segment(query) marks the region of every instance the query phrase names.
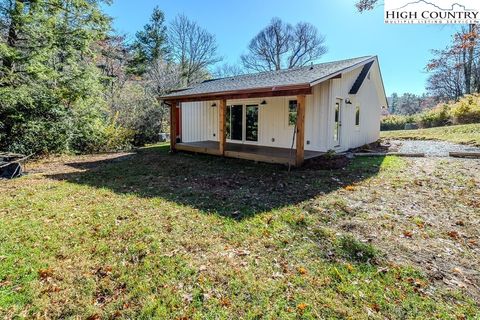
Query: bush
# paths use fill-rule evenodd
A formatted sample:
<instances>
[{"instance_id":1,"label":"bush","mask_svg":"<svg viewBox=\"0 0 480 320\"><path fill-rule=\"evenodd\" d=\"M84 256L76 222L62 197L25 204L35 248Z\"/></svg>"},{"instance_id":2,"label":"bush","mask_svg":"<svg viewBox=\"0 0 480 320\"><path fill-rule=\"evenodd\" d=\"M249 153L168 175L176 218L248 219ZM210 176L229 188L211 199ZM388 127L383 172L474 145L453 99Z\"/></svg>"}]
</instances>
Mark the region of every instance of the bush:
<instances>
[{"instance_id":1,"label":"bush","mask_svg":"<svg viewBox=\"0 0 480 320\"><path fill-rule=\"evenodd\" d=\"M131 148L135 135L135 131L130 129L125 128L117 124L117 120L118 116L117 114L112 120L110 125L105 128L105 134L106 142L104 151L114 151L123 150Z\"/></svg>"},{"instance_id":2,"label":"bush","mask_svg":"<svg viewBox=\"0 0 480 320\"><path fill-rule=\"evenodd\" d=\"M443 104L414 115L409 116L397 115L390 115L383 118L381 122L381 131L409 129L407 125L412 123L417 125L421 128L426 128L444 126L452 124L461 124L480 123L480 94L474 94L465 96L455 103Z\"/></svg>"},{"instance_id":3,"label":"bush","mask_svg":"<svg viewBox=\"0 0 480 320\"><path fill-rule=\"evenodd\" d=\"M385 131L392 130L403 130L408 123L414 122L414 118L412 116L398 115L391 115L384 117L381 122L381 130Z\"/></svg>"},{"instance_id":4,"label":"bush","mask_svg":"<svg viewBox=\"0 0 480 320\"><path fill-rule=\"evenodd\" d=\"M39 155L65 153L86 153L124 149L130 147L133 135L131 131L123 128L116 123L115 119L109 121L108 115L103 111L101 102L91 101L94 99L79 99L76 106L67 106L63 104L61 99L48 89L33 86L25 87L14 90L0 90L0 125L1 129L0 140L0 150L25 154L32 154Z\"/></svg>"},{"instance_id":5,"label":"bush","mask_svg":"<svg viewBox=\"0 0 480 320\"><path fill-rule=\"evenodd\" d=\"M0 137L0 150L28 154L40 154L61 152L68 148L69 140L69 133L71 126L70 120L71 114L67 108L60 106L58 99L53 98L41 88L33 87L29 88L25 86L14 90L5 89L0 91L0 119L2 119L2 134Z\"/></svg>"},{"instance_id":6,"label":"bush","mask_svg":"<svg viewBox=\"0 0 480 320\"><path fill-rule=\"evenodd\" d=\"M456 103L451 106L450 112L450 116L454 124L459 124L480 123L480 96L477 94L474 95L470 95L466 96Z\"/></svg>"},{"instance_id":7,"label":"bush","mask_svg":"<svg viewBox=\"0 0 480 320\"><path fill-rule=\"evenodd\" d=\"M125 84L116 101L113 111L116 122L123 127L134 131L133 144L136 146L142 146L148 143L159 142L159 133L164 132L166 123L167 107L160 105L154 95L145 90L145 83L130 81Z\"/></svg>"},{"instance_id":8,"label":"bush","mask_svg":"<svg viewBox=\"0 0 480 320\"><path fill-rule=\"evenodd\" d=\"M448 125L451 122L449 114L449 105L443 104L445 105L440 105L432 109L427 110L421 113L416 116L418 126L421 128L426 128L442 126Z\"/></svg>"}]
</instances>

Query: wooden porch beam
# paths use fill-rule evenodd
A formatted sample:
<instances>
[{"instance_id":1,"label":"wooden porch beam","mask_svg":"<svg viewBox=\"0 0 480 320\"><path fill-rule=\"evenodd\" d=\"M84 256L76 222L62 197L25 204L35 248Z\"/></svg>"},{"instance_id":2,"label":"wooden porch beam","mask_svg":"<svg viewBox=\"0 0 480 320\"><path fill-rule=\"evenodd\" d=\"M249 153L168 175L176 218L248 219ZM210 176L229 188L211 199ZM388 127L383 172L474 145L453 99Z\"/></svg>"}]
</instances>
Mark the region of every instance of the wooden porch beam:
<instances>
[{"instance_id":1,"label":"wooden porch beam","mask_svg":"<svg viewBox=\"0 0 480 320\"><path fill-rule=\"evenodd\" d=\"M305 95L297 95L297 104L296 133L296 156L295 165L298 167L302 166L304 159L304 154L305 120L305 111L306 99Z\"/></svg>"},{"instance_id":2,"label":"wooden porch beam","mask_svg":"<svg viewBox=\"0 0 480 320\"><path fill-rule=\"evenodd\" d=\"M178 117L177 116L178 110L176 101L172 101L170 107L170 151L171 153L176 152L176 146L177 132L178 132L177 128L178 124L177 121Z\"/></svg>"},{"instance_id":3,"label":"wooden porch beam","mask_svg":"<svg viewBox=\"0 0 480 320\"><path fill-rule=\"evenodd\" d=\"M225 155L226 137L226 99L221 99L219 105L218 111L219 121L219 151L222 156Z\"/></svg>"},{"instance_id":4,"label":"wooden porch beam","mask_svg":"<svg viewBox=\"0 0 480 320\"><path fill-rule=\"evenodd\" d=\"M309 88L295 89L291 90L269 91L254 92L234 93L224 93L210 94L194 96L187 96L169 97L164 99L169 103L176 101L179 102L211 101L224 99L229 100L238 99L261 98L275 97L286 96L290 96L305 95L312 94L312 89L310 86Z\"/></svg>"}]
</instances>

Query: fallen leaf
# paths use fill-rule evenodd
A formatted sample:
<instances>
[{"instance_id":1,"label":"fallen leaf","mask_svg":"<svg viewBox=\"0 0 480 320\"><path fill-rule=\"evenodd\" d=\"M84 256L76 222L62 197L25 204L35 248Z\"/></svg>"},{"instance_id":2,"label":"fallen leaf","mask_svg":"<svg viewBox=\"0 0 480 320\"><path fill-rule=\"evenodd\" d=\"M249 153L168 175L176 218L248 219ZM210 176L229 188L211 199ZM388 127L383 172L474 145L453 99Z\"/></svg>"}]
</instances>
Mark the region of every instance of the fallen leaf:
<instances>
[{"instance_id":1,"label":"fallen leaf","mask_svg":"<svg viewBox=\"0 0 480 320\"><path fill-rule=\"evenodd\" d=\"M418 221L417 223L416 221L416 226L417 224L418 228L423 229L425 227L425 223L423 222Z\"/></svg>"},{"instance_id":2,"label":"fallen leaf","mask_svg":"<svg viewBox=\"0 0 480 320\"><path fill-rule=\"evenodd\" d=\"M250 251L246 250L236 250L235 253L237 256L245 256L250 254Z\"/></svg>"},{"instance_id":3,"label":"fallen leaf","mask_svg":"<svg viewBox=\"0 0 480 320\"><path fill-rule=\"evenodd\" d=\"M308 272L305 268L301 267L298 267L297 270L301 275L304 275L308 273Z\"/></svg>"},{"instance_id":4,"label":"fallen leaf","mask_svg":"<svg viewBox=\"0 0 480 320\"><path fill-rule=\"evenodd\" d=\"M349 263L346 265L347 270L350 272L354 272L355 270L354 266Z\"/></svg>"},{"instance_id":5,"label":"fallen leaf","mask_svg":"<svg viewBox=\"0 0 480 320\"><path fill-rule=\"evenodd\" d=\"M44 280L53 276L53 269L49 268L45 268L47 269L40 269L38 272L39 277Z\"/></svg>"},{"instance_id":6,"label":"fallen leaf","mask_svg":"<svg viewBox=\"0 0 480 320\"><path fill-rule=\"evenodd\" d=\"M409 231L404 231L403 234L404 237L408 238L412 238L413 234L413 232Z\"/></svg>"},{"instance_id":7,"label":"fallen leaf","mask_svg":"<svg viewBox=\"0 0 480 320\"><path fill-rule=\"evenodd\" d=\"M229 307L231 304L230 300L227 298L223 298L220 300L220 304L224 307Z\"/></svg>"},{"instance_id":8,"label":"fallen leaf","mask_svg":"<svg viewBox=\"0 0 480 320\"><path fill-rule=\"evenodd\" d=\"M462 270L460 268L456 267L452 269L452 272L460 274L463 274Z\"/></svg>"},{"instance_id":9,"label":"fallen leaf","mask_svg":"<svg viewBox=\"0 0 480 320\"><path fill-rule=\"evenodd\" d=\"M301 312L303 312L308 306L308 305L304 303L301 303L297 305L297 309Z\"/></svg>"},{"instance_id":10,"label":"fallen leaf","mask_svg":"<svg viewBox=\"0 0 480 320\"><path fill-rule=\"evenodd\" d=\"M447 233L451 238L455 239L459 239L459 233L456 231L450 231Z\"/></svg>"}]
</instances>

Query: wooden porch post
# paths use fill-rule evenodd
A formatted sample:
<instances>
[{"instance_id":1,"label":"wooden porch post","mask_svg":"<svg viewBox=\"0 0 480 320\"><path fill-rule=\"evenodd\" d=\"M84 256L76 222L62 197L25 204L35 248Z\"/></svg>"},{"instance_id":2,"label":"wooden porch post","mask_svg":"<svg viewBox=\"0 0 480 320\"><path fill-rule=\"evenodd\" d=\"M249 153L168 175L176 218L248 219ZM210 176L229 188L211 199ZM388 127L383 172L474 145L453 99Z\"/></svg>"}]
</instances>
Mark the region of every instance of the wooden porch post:
<instances>
[{"instance_id":1,"label":"wooden porch post","mask_svg":"<svg viewBox=\"0 0 480 320\"><path fill-rule=\"evenodd\" d=\"M172 153L176 151L176 145L177 131L178 133L177 126L178 126L177 119L178 119L177 115L178 111L177 107L177 103L176 101L172 101L170 107L170 152Z\"/></svg>"},{"instance_id":2,"label":"wooden porch post","mask_svg":"<svg viewBox=\"0 0 480 320\"><path fill-rule=\"evenodd\" d=\"M295 164L298 168L303 164L304 160L304 146L305 124L305 103L306 99L305 95L298 95L297 98L297 104L296 133L296 159Z\"/></svg>"},{"instance_id":3,"label":"wooden porch post","mask_svg":"<svg viewBox=\"0 0 480 320\"><path fill-rule=\"evenodd\" d=\"M219 122L219 151L222 156L225 154L226 138L226 99L221 99L220 102L218 110Z\"/></svg>"}]
</instances>

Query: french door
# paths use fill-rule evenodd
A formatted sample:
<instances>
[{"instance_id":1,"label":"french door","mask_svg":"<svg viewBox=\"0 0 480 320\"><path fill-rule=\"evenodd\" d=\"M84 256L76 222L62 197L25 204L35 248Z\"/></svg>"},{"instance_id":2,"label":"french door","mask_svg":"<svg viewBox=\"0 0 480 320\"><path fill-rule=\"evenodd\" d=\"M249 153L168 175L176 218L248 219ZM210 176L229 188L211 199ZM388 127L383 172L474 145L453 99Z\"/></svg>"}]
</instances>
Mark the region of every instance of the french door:
<instances>
[{"instance_id":1,"label":"french door","mask_svg":"<svg viewBox=\"0 0 480 320\"><path fill-rule=\"evenodd\" d=\"M226 139L236 142L258 142L258 105L251 104L243 105L237 104L239 105L231 105L227 106L226 115Z\"/></svg>"}]
</instances>

